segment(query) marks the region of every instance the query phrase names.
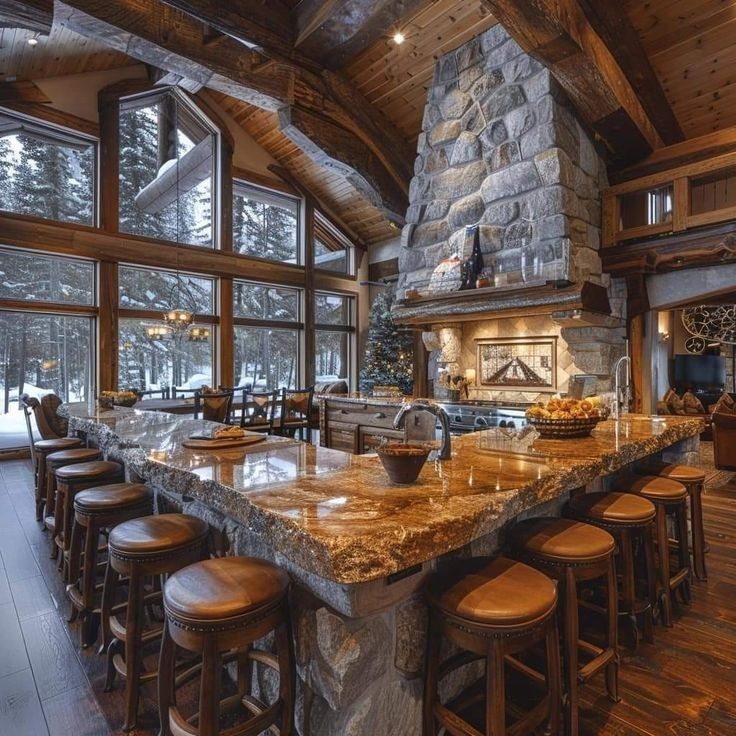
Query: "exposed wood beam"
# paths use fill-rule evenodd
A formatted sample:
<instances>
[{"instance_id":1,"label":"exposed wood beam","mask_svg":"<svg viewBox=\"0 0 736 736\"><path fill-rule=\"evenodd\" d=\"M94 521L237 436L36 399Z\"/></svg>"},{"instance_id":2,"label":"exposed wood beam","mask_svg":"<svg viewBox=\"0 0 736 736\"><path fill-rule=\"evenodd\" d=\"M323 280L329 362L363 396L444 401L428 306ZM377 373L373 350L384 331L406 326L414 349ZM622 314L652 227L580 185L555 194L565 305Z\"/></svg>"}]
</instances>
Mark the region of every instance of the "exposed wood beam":
<instances>
[{"instance_id":1,"label":"exposed wood beam","mask_svg":"<svg viewBox=\"0 0 736 736\"><path fill-rule=\"evenodd\" d=\"M53 21L54 0L1 0L0 5L0 27L17 28L22 28L47 35L50 33Z\"/></svg>"},{"instance_id":2,"label":"exposed wood beam","mask_svg":"<svg viewBox=\"0 0 736 736\"><path fill-rule=\"evenodd\" d=\"M563 87L584 121L609 149L611 161L621 164L632 162L665 145L663 139L638 98L637 94L616 60L614 51L607 46L588 21L578 0L557 0L553 3L546 0L482 0L525 51L548 67Z\"/></svg>"},{"instance_id":3,"label":"exposed wood beam","mask_svg":"<svg viewBox=\"0 0 736 736\"><path fill-rule=\"evenodd\" d=\"M304 0L295 10L297 31L296 45L308 55L333 70L341 68L380 37L400 28L401 19L430 4L433 0L334 0L325 2L321 0Z\"/></svg>"},{"instance_id":4,"label":"exposed wood beam","mask_svg":"<svg viewBox=\"0 0 736 736\"><path fill-rule=\"evenodd\" d=\"M243 43L227 37L212 45L205 44L202 37L203 21L217 27L210 21L224 10L209 0L203 0L196 5L204 10L195 18L158 0L143 2L124 0L112 4L106 0L68 0L56 4L57 17L61 23L83 35L97 39L133 57L264 109L275 111L292 102L309 112L323 116L332 124L310 129L308 136L314 146L339 159L343 156L333 136L341 128L339 139L351 142L345 158L351 158L359 140L370 150L393 181L391 190L372 192L396 218L403 218L414 156L408 144L378 111L341 75L324 70L319 74L281 57L278 50L273 52L279 62L266 69L262 68L263 56L244 47ZM397 204L395 192L396 187L404 193L402 202ZM261 33L269 41L276 35L266 29Z\"/></svg>"},{"instance_id":5,"label":"exposed wood beam","mask_svg":"<svg viewBox=\"0 0 736 736\"><path fill-rule=\"evenodd\" d=\"M672 110L639 36L626 14L614 3L595 0L578 0L590 25L613 55L617 63L636 92L643 107L665 144L670 145L684 140L685 136L679 123Z\"/></svg>"},{"instance_id":6,"label":"exposed wood beam","mask_svg":"<svg viewBox=\"0 0 736 736\"><path fill-rule=\"evenodd\" d=\"M37 103L44 104L50 103L51 99L32 81L15 81L13 82L0 82L0 103L4 104L8 103L29 104Z\"/></svg>"}]
</instances>

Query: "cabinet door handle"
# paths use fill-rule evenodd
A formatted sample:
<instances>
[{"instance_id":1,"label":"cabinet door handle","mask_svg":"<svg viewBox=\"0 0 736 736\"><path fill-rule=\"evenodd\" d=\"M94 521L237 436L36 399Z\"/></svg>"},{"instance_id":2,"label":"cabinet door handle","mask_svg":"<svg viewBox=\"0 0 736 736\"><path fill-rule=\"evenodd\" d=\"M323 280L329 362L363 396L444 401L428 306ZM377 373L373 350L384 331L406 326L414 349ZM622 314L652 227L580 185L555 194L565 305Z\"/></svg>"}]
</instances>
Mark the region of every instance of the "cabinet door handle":
<instances>
[{"instance_id":1,"label":"cabinet door handle","mask_svg":"<svg viewBox=\"0 0 736 736\"><path fill-rule=\"evenodd\" d=\"M374 418L378 419L382 419L386 417L385 413L381 412L378 412L374 414Z\"/></svg>"}]
</instances>

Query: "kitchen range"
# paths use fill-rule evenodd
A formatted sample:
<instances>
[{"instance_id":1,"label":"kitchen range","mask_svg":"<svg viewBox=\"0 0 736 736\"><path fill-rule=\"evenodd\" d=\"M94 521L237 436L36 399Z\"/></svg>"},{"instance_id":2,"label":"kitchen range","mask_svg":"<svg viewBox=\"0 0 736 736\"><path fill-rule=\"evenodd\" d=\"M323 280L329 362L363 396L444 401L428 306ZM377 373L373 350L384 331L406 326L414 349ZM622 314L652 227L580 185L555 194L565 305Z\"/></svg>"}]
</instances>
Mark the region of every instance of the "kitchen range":
<instances>
[{"instance_id":1,"label":"kitchen range","mask_svg":"<svg viewBox=\"0 0 736 736\"><path fill-rule=\"evenodd\" d=\"M464 434L494 427L516 429L526 426L525 411L528 405L511 405L488 401L469 400L465 401L446 403L442 402L441 405L448 415L450 422L450 429L452 434Z\"/></svg>"}]
</instances>

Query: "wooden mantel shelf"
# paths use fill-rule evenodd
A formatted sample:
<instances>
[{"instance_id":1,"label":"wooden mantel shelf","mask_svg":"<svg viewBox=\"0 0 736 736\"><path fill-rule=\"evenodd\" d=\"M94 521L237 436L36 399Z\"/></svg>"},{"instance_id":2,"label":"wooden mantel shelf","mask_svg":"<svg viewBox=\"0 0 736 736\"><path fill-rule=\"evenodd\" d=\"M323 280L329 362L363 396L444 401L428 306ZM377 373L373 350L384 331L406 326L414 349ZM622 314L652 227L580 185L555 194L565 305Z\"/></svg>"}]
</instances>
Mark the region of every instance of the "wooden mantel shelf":
<instances>
[{"instance_id":1,"label":"wooden mantel shelf","mask_svg":"<svg viewBox=\"0 0 736 736\"><path fill-rule=\"evenodd\" d=\"M424 296L399 302L392 310L393 320L400 324L426 325L447 320L457 322L504 318L515 316L527 316L577 310L609 316L611 312L606 289L602 286L589 282L559 287L553 282L540 282L534 284L514 285L484 288Z\"/></svg>"}]
</instances>

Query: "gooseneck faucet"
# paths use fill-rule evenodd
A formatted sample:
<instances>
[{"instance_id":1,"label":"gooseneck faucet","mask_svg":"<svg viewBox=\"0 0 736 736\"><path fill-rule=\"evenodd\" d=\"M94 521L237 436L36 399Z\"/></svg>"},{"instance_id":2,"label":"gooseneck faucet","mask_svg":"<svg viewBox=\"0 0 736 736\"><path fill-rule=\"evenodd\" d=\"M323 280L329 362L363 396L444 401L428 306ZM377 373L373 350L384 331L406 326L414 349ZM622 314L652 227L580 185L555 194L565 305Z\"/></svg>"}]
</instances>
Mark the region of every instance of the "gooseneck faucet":
<instances>
[{"instance_id":1,"label":"gooseneck faucet","mask_svg":"<svg viewBox=\"0 0 736 736\"><path fill-rule=\"evenodd\" d=\"M407 413L411 411L426 411L434 415L439 420L441 428L442 434L441 444L437 458L442 460L451 458L451 447L450 424L449 418L445 410L439 404L422 401L413 401L412 403L403 403L396 416L393 423L394 429L403 429Z\"/></svg>"},{"instance_id":2,"label":"gooseneck faucet","mask_svg":"<svg viewBox=\"0 0 736 736\"><path fill-rule=\"evenodd\" d=\"M613 413L615 421L620 418L622 405L628 409L630 397L630 384L629 373L631 361L629 355L625 355L618 359L614 367L614 398ZM626 368L624 374L625 382L623 388L623 401L621 401L621 387L620 377L622 365Z\"/></svg>"}]
</instances>

